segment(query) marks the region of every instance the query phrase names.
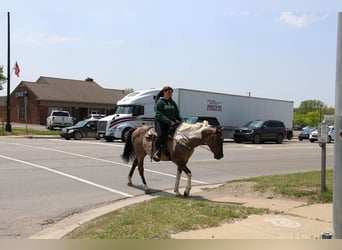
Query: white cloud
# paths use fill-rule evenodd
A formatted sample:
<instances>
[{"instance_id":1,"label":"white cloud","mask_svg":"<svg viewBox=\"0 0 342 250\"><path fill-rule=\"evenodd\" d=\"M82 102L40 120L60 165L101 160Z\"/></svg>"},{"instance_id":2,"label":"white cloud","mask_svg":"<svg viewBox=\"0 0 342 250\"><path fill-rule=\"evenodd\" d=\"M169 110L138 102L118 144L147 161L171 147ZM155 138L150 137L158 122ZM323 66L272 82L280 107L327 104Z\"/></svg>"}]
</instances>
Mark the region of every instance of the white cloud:
<instances>
[{"instance_id":1,"label":"white cloud","mask_svg":"<svg viewBox=\"0 0 342 250\"><path fill-rule=\"evenodd\" d=\"M290 12L281 12L278 18L277 19L279 22L293 26L298 28L302 28L314 22L315 22L326 19L329 15L328 14L318 15L310 14L306 14L296 15Z\"/></svg>"},{"instance_id":2,"label":"white cloud","mask_svg":"<svg viewBox=\"0 0 342 250\"><path fill-rule=\"evenodd\" d=\"M51 44L64 43L78 41L79 39L74 37L58 36L50 36L46 34L40 33L24 38L23 41L24 43L36 45L42 45Z\"/></svg>"}]
</instances>

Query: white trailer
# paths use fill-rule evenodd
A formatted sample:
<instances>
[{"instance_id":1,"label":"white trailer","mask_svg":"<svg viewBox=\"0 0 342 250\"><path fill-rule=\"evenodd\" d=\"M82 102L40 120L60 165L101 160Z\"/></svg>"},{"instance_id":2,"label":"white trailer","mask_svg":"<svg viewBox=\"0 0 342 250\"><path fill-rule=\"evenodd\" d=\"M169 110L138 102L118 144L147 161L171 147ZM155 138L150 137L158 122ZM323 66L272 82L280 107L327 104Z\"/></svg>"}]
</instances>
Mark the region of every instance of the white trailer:
<instances>
[{"instance_id":1,"label":"white trailer","mask_svg":"<svg viewBox=\"0 0 342 250\"><path fill-rule=\"evenodd\" d=\"M228 94L180 88L175 88L173 94L173 98L179 106L181 117L198 116L216 117L225 130L225 138L233 138L233 132L234 128L242 126L252 120L262 119L263 120L282 120L287 128L292 128L293 112L293 101L289 101L246 96ZM154 98L160 89L149 89L147 90L137 91L127 95L122 99L118 101L116 111L114 115L99 119L98 138L103 137L108 141L116 139L120 139L124 140L125 134L130 128L143 125L153 125L154 115L155 117L154 106Z\"/></svg>"},{"instance_id":2,"label":"white trailer","mask_svg":"<svg viewBox=\"0 0 342 250\"><path fill-rule=\"evenodd\" d=\"M244 125L249 121L261 119L262 120L278 120L283 121L287 129L292 131L293 115L293 101L289 101L272 99L246 96L220 93L186 89L179 88L174 90L173 98L179 106L182 117L193 116L209 116L216 117L220 123L225 129L225 138L233 138L233 129Z\"/></svg>"}]
</instances>

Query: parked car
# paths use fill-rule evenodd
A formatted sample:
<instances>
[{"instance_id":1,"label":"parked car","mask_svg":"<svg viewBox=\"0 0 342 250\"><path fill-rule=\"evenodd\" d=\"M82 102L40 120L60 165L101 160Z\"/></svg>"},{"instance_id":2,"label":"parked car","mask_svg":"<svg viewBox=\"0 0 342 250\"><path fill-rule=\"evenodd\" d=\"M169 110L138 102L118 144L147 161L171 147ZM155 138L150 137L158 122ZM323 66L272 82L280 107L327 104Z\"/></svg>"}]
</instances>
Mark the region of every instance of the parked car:
<instances>
[{"instance_id":1,"label":"parked car","mask_svg":"<svg viewBox=\"0 0 342 250\"><path fill-rule=\"evenodd\" d=\"M328 129L328 132L327 143L329 143L335 140L335 130L334 126L330 126ZM311 132L309 138L310 142L312 142L312 143L316 141L318 141L318 130L315 130Z\"/></svg>"},{"instance_id":2,"label":"parked car","mask_svg":"<svg viewBox=\"0 0 342 250\"><path fill-rule=\"evenodd\" d=\"M46 125L47 129L53 130L56 126L57 127L61 128L71 126L73 125L73 117L71 117L68 111L53 110L47 118L46 121Z\"/></svg>"},{"instance_id":3,"label":"parked car","mask_svg":"<svg viewBox=\"0 0 342 250\"><path fill-rule=\"evenodd\" d=\"M249 122L242 127L235 129L233 135L234 140L236 143L240 143L244 141L248 141L252 142L256 144L262 143L265 141L274 141L279 144L281 144L286 136L286 131L284 123L282 121L272 120L255 120Z\"/></svg>"},{"instance_id":4,"label":"parked car","mask_svg":"<svg viewBox=\"0 0 342 250\"><path fill-rule=\"evenodd\" d=\"M190 116L192 117L188 117L184 118L184 121L191 124L194 124L198 122L203 122L204 120L208 121L209 125L216 126L220 126L220 124L216 117L200 116Z\"/></svg>"},{"instance_id":5,"label":"parked car","mask_svg":"<svg viewBox=\"0 0 342 250\"><path fill-rule=\"evenodd\" d=\"M301 141L304 139L309 139L310 133L314 131L315 130L317 129L313 127L305 127L298 135L298 140Z\"/></svg>"},{"instance_id":6,"label":"parked car","mask_svg":"<svg viewBox=\"0 0 342 250\"><path fill-rule=\"evenodd\" d=\"M284 129L286 130L286 137L289 141L290 140L293 138L293 129L288 128Z\"/></svg>"},{"instance_id":7,"label":"parked car","mask_svg":"<svg viewBox=\"0 0 342 250\"><path fill-rule=\"evenodd\" d=\"M91 114L86 118L89 119L100 119L105 117L107 115L101 114Z\"/></svg>"},{"instance_id":8,"label":"parked car","mask_svg":"<svg viewBox=\"0 0 342 250\"><path fill-rule=\"evenodd\" d=\"M72 138L76 139L74 140L79 140L83 138L96 138L97 132L97 126L98 120L93 118L89 119L88 119L80 121L75 125L70 127L62 128L60 134L61 137L67 139L65 140L69 140Z\"/></svg>"},{"instance_id":9,"label":"parked car","mask_svg":"<svg viewBox=\"0 0 342 250\"><path fill-rule=\"evenodd\" d=\"M293 130L297 130L298 131L302 130L302 126L297 124L298 125L294 125L293 128Z\"/></svg>"},{"instance_id":10,"label":"parked car","mask_svg":"<svg viewBox=\"0 0 342 250\"><path fill-rule=\"evenodd\" d=\"M330 143L331 141L335 141L335 128L336 127L332 126L330 128L329 126L328 135L328 142Z\"/></svg>"}]
</instances>

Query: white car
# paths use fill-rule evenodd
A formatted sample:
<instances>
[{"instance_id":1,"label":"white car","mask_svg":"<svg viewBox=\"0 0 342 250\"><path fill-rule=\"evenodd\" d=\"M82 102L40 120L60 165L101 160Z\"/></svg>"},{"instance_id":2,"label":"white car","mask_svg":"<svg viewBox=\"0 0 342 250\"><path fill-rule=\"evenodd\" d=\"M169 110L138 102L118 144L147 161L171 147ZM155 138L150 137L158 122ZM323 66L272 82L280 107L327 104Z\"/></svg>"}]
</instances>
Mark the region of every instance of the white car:
<instances>
[{"instance_id":1,"label":"white car","mask_svg":"<svg viewBox=\"0 0 342 250\"><path fill-rule=\"evenodd\" d=\"M330 142L335 140L335 131L334 126L329 126L328 129L328 135L327 142L330 143ZM310 142L313 142L318 141L318 130L315 130L311 132L309 138Z\"/></svg>"}]
</instances>

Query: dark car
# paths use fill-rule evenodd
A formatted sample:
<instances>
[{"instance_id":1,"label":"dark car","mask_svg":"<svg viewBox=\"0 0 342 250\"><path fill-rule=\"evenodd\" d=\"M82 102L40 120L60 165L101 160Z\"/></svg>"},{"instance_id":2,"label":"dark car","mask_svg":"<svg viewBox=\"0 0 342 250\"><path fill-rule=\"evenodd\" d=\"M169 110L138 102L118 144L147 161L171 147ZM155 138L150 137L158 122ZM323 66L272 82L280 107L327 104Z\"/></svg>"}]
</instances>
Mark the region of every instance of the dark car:
<instances>
[{"instance_id":1,"label":"dark car","mask_svg":"<svg viewBox=\"0 0 342 250\"><path fill-rule=\"evenodd\" d=\"M309 139L310 133L314 131L315 130L317 129L313 127L305 127L298 135L298 140L301 141L304 139Z\"/></svg>"},{"instance_id":2,"label":"dark car","mask_svg":"<svg viewBox=\"0 0 342 250\"><path fill-rule=\"evenodd\" d=\"M280 121L274 120L255 120L249 122L242 127L235 129L233 134L234 142L239 143L246 141L252 142L256 144L262 143L265 141L273 141L279 144L281 144L286 135L286 131L284 123Z\"/></svg>"},{"instance_id":3,"label":"dark car","mask_svg":"<svg viewBox=\"0 0 342 250\"><path fill-rule=\"evenodd\" d=\"M75 125L70 127L68 127L61 129L60 136L66 139L66 140L70 140L72 138L76 139L74 140L79 140L83 138L96 138L97 130L97 126L98 120L93 118L89 119L80 121Z\"/></svg>"},{"instance_id":4,"label":"dark car","mask_svg":"<svg viewBox=\"0 0 342 250\"><path fill-rule=\"evenodd\" d=\"M202 116L192 116L190 117L184 118L184 121L191 124L194 124L198 122L208 121L209 125L216 126L220 126L220 124L216 117Z\"/></svg>"},{"instance_id":5,"label":"dark car","mask_svg":"<svg viewBox=\"0 0 342 250\"><path fill-rule=\"evenodd\" d=\"M297 130L298 131L302 130L302 126L300 125L294 125L293 128L293 130Z\"/></svg>"}]
</instances>

